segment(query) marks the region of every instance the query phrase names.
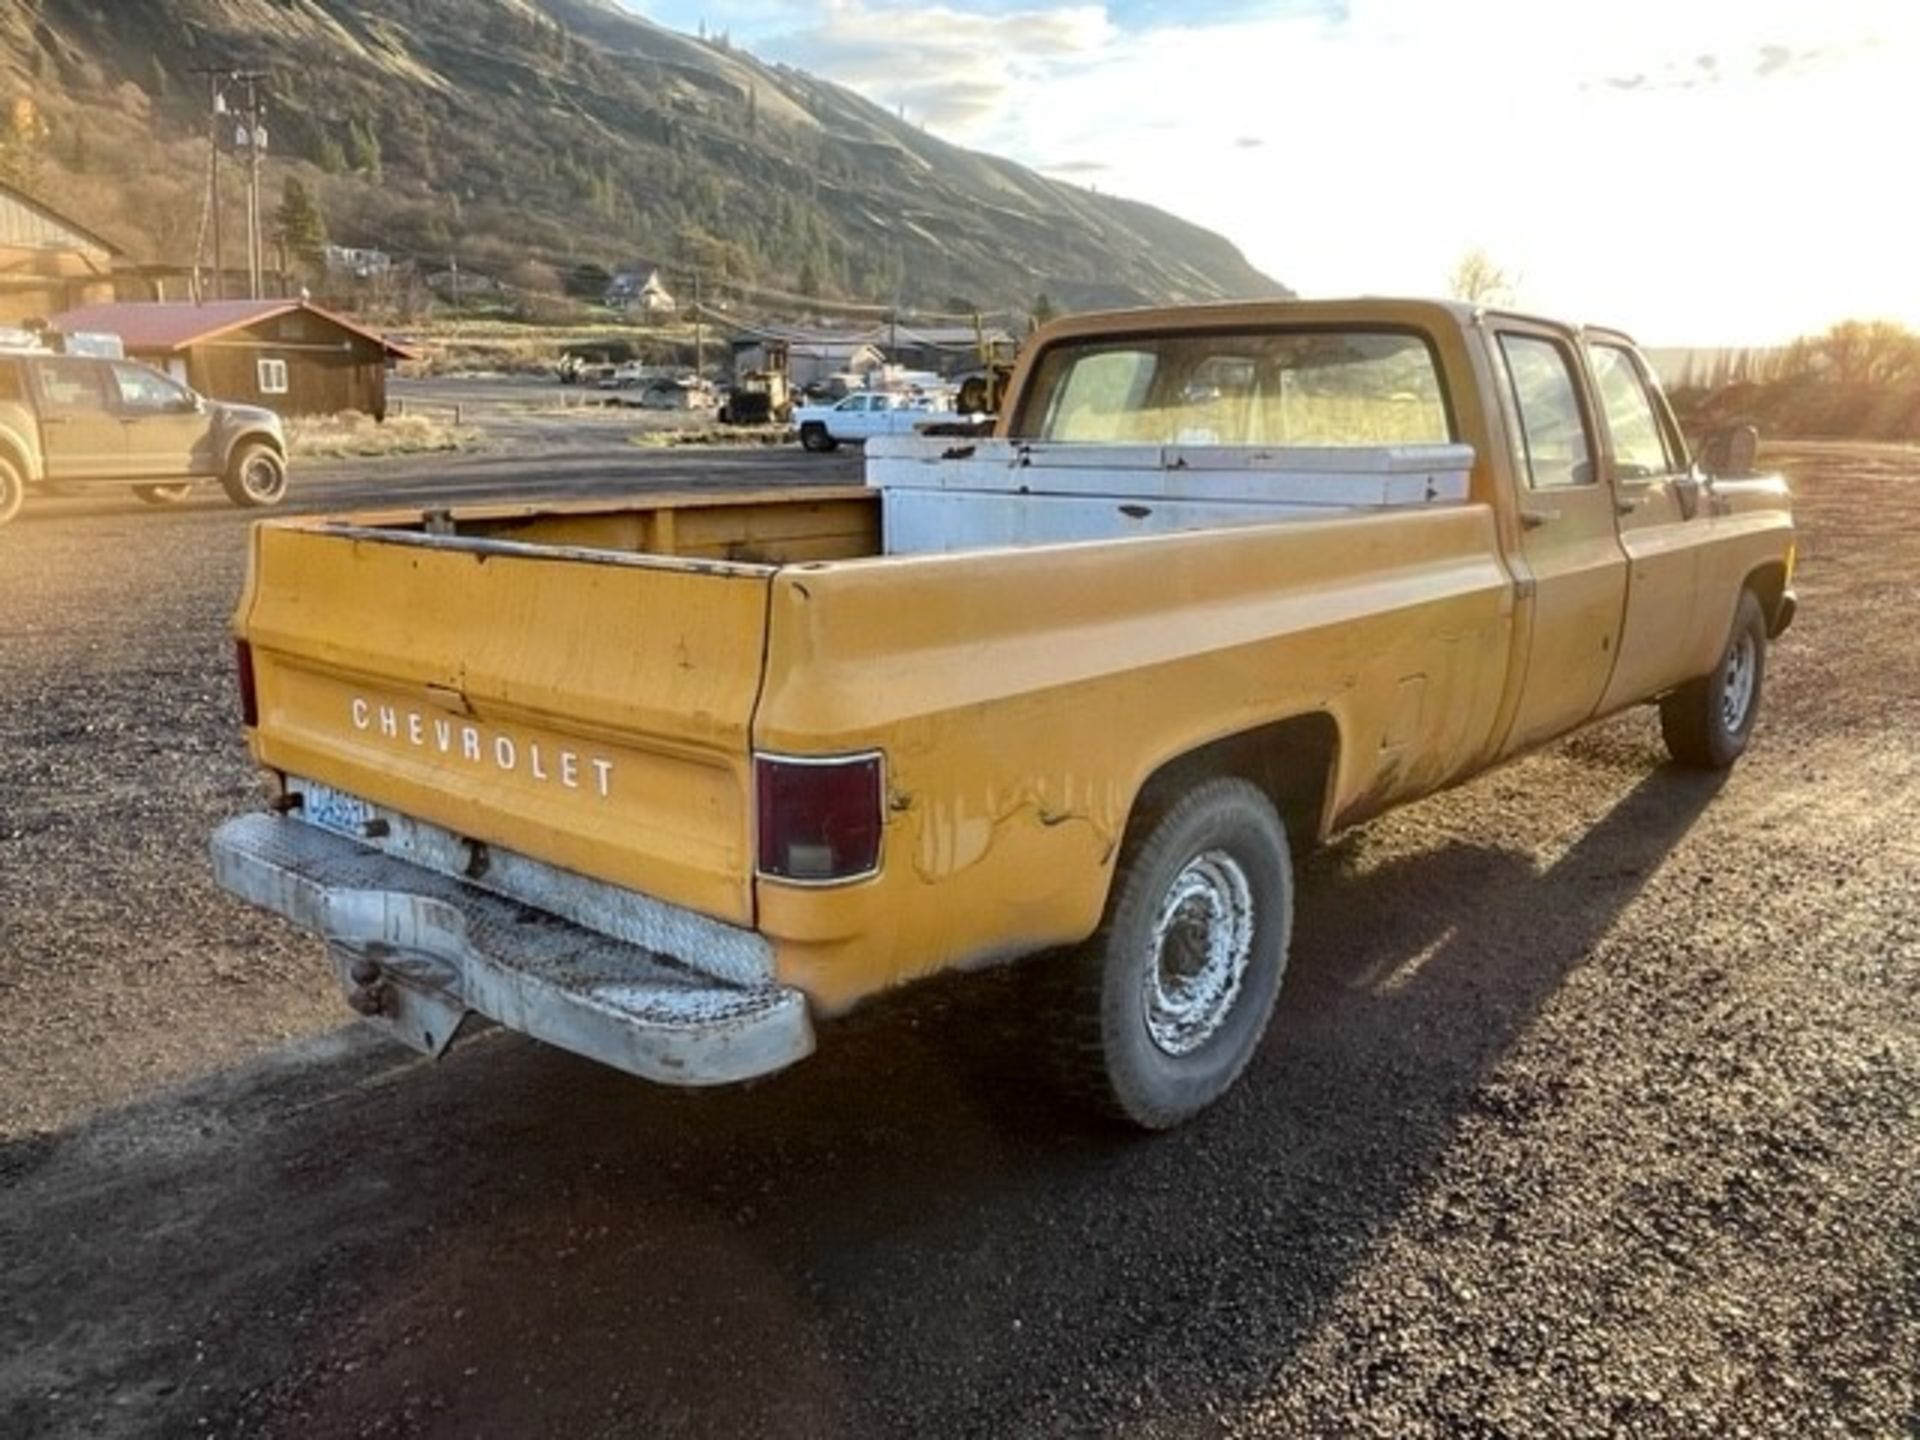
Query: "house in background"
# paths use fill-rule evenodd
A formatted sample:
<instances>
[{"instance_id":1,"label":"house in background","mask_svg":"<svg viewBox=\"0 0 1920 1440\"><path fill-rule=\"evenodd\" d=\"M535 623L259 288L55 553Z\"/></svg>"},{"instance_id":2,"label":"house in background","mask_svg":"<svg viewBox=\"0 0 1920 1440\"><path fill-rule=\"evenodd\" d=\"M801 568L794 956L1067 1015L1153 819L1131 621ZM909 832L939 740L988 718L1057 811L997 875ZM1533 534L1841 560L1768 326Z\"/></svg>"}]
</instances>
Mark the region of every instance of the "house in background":
<instances>
[{"instance_id":1,"label":"house in background","mask_svg":"<svg viewBox=\"0 0 1920 1440\"><path fill-rule=\"evenodd\" d=\"M613 308L639 312L646 316L664 316L674 314L678 304L661 281L658 267L644 264L615 274L605 293L604 303Z\"/></svg>"},{"instance_id":2,"label":"house in background","mask_svg":"<svg viewBox=\"0 0 1920 1440\"><path fill-rule=\"evenodd\" d=\"M125 302L82 306L50 317L56 330L118 334L128 356L147 362L211 398L265 406L285 416L357 411L385 419L387 372L395 360L413 358L415 352L353 321L298 299L214 300L202 304Z\"/></svg>"},{"instance_id":3,"label":"house in background","mask_svg":"<svg viewBox=\"0 0 1920 1440\"><path fill-rule=\"evenodd\" d=\"M393 266L390 254L381 250L328 244L323 249L324 265L329 277L343 277L362 281L382 278L391 273Z\"/></svg>"},{"instance_id":4,"label":"house in background","mask_svg":"<svg viewBox=\"0 0 1920 1440\"><path fill-rule=\"evenodd\" d=\"M112 298L115 293L112 270L120 249L16 188L0 182L0 324L12 324Z\"/></svg>"}]
</instances>

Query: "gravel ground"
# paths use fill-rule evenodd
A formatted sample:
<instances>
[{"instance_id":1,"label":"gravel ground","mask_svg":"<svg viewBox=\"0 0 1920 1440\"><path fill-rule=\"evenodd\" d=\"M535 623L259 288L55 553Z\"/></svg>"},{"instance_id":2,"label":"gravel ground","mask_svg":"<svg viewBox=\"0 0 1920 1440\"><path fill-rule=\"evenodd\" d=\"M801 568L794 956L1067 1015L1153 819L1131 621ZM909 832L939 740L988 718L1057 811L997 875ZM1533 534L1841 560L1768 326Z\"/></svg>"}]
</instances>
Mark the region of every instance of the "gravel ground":
<instances>
[{"instance_id":1,"label":"gravel ground","mask_svg":"<svg viewBox=\"0 0 1920 1440\"><path fill-rule=\"evenodd\" d=\"M1045 1098L1015 1006L1017 975L930 986L829 1029L818 1057L767 1083L699 1095L658 1090L496 1030L430 1065L345 1026L316 948L213 892L201 862L207 829L258 793L237 741L224 619L240 579L242 521L215 504L160 514L84 501L46 507L0 536L0 1435L1273 1435L1914 1435L1920 1361L1920 846L1911 817L1920 763L1920 451L1808 445L1774 452L1796 480L1804 523L1800 621L1777 649L1756 748L1724 783L1662 767L1656 725L1638 712L1353 833L1304 862L1296 949L1274 1036L1238 1091L1195 1126L1149 1141L1092 1130ZM554 441L532 470L553 489L625 486L657 476L844 478L856 463L771 455L601 453ZM525 452L307 477L314 504L527 488Z\"/></svg>"}]
</instances>

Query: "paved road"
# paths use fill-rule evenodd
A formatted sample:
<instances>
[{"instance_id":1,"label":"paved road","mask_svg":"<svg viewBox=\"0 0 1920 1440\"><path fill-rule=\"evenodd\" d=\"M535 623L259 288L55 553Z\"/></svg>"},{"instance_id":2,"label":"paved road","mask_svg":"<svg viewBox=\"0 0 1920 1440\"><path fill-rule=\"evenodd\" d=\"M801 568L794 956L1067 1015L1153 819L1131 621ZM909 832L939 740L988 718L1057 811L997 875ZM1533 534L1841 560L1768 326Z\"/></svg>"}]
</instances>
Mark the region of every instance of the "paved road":
<instances>
[{"instance_id":1,"label":"paved road","mask_svg":"<svg viewBox=\"0 0 1920 1440\"><path fill-rule=\"evenodd\" d=\"M221 619L237 579L240 524L217 506L162 516L85 502L47 508L0 537L0 1119L0 1435L525 1435L1912 1434L1919 1353L1914 1156L1920 1145L1920 848L1912 823L1920 735L1920 469L1910 451L1788 451L1807 518L1802 622L1779 648L1757 748L1724 784L1664 768L1650 719L1637 713L1352 834L1304 862L1297 943L1274 1038L1228 1101L1184 1132L1147 1141L1096 1130L1046 1098L1014 973L928 988L826 1030L820 1054L782 1077L724 1093L660 1091L496 1030L429 1065L345 1027L311 945L213 894L198 870L204 829L252 793L233 734ZM307 499L343 500L475 494L830 473L798 456L555 454L529 478L488 458L311 479Z\"/></svg>"}]
</instances>

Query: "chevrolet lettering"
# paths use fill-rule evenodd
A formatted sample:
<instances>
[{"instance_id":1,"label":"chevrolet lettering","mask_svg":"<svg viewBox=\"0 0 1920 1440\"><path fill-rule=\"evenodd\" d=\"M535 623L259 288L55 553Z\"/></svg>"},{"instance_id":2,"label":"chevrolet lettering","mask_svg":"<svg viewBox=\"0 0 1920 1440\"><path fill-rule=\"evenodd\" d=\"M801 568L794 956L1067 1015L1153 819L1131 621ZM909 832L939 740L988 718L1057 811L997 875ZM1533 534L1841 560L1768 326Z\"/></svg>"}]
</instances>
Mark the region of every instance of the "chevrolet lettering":
<instances>
[{"instance_id":1,"label":"chevrolet lettering","mask_svg":"<svg viewBox=\"0 0 1920 1440\"><path fill-rule=\"evenodd\" d=\"M474 723L354 696L348 707L353 728L474 765L489 766L503 772L524 774L533 779L606 798L610 796L615 762L605 758L497 733Z\"/></svg>"}]
</instances>

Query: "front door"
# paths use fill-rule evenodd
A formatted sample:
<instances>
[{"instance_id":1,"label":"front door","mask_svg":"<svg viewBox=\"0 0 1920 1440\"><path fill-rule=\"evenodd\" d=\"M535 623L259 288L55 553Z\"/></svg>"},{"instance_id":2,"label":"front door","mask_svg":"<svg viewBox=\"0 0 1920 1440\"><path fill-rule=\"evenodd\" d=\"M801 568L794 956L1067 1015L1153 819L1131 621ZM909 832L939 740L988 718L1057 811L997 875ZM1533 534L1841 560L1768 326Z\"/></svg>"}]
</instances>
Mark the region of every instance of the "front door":
<instances>
[{"instance_id":1,"label":"front door","mask_svg":"<svg viewBox=\"0 0 1920 1440\"><path fill-rule=\"evenodd\" d=\"M1613 709L1653 696L1691 678L1699 648L1692 621L1701 558L1704 502L1689 471L1685 449L1640 357L1621 339L1594 337L1586 347L1605 429L1607 458L1629 570L1626 616L1619 659L1602 708Z\"/></svg>"},{"instance_id":2,"label":"front door","mask_svg":"<svg viewBox=\"0 0 1920 1440\"><path fill-rule=\"evenodd\" d=\"M1520 520L1521 593L1531 592L1531 620L1522 696L1504 749L1511 751L1540 743L1579 725L1598 710L1612 673L1623 620L1627 579L1626 558L1618 537L1613 493L1601 480L1594 434L1571 341L1549 330L1508 322L1493 334L1493 359L1506 384Z\"/></svg>"},{"instance_id":3,"label":"front door","mask_svg":"<svg viewBox=\"0 0 1920 1440\"><path fill-rule=\"evenodd\" d=\"M56 482L117 478L125 471L126 449L121 423L106 389L106 366L98 360L76 357L36 358L33 367L38 396L46 479Z\"/></svg>"},{"instance_id":4,"label":"front door","mask_svg":"<svg viewBox=\"0 0 1920 1440\"><path fill-rule=\"evenodd\" d=\"M127 449L127 476L148 479L182 478L212 471L209 418L199 407L192 393L146 365L131 361L113 361L110 370Z\"/></svg>"}]
</instances>

